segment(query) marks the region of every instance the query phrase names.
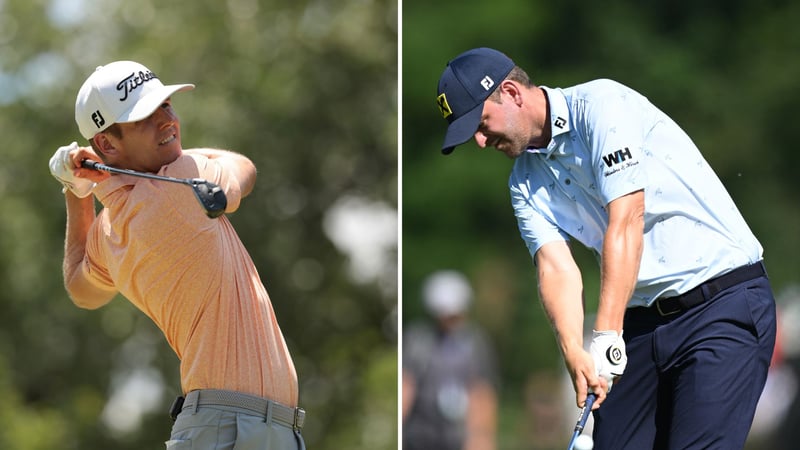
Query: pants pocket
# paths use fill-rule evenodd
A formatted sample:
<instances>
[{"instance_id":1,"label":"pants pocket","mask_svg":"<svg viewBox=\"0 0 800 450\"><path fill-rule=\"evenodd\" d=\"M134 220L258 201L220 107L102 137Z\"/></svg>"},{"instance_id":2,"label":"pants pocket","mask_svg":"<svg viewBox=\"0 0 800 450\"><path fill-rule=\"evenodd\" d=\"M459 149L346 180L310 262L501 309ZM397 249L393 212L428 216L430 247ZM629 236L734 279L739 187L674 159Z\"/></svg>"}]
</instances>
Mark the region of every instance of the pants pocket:
<instances>
[{"instance_id":1,"label":"pants pocket","mask_svg":"<svg viewBox=\"0 0 800 450\"><path fill-rule=\"evenodd\" d=\"M299 431L295 430L294 432L296 441L297 441L298 446L298 450L306 450L306 448L303 437L302 436Z\"/></svg>"}]
</instances>

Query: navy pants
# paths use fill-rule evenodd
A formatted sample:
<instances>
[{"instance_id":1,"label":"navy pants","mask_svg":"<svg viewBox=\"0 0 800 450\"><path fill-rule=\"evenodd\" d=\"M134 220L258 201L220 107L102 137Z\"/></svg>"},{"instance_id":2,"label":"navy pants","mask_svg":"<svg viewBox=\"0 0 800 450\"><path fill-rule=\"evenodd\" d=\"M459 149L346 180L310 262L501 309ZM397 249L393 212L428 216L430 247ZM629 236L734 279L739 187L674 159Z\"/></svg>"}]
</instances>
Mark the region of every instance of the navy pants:
<instances>
[{"instance_id":1,"label":"navy pants","mask_svg":"<svg viewBox=\"0 0 800 450\"><path fill-rule=\"evenodd\" d=\"M594 414L594 450L668 450L709 449L732 450L743 448L767 374L774 347L776 330L775 301L768 279L764 276L726 289L704 303L688 310L668 317L662 317L654 307L629 309L624 320L624 336L629 360L624 374L613 386L606 400Z\"/></svg>"}]
</instances>

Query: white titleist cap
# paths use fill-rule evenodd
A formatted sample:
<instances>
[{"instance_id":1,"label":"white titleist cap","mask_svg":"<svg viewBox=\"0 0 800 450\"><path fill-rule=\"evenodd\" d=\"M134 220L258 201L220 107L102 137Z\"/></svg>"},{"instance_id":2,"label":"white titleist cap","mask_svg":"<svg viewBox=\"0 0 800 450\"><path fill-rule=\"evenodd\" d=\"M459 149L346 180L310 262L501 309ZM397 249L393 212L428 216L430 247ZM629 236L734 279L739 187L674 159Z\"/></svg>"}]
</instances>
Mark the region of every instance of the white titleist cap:
<instances>
[{"instance_id":1,"label":"white titleist cap","mask_svg":"<svg viewBox=\"0 0 800 450\"><path fill-rule=\"evenodd\" d=\"M428 311L433 315L437 317L445 317L463 313L468 307L473 295L472 289L466 277L459 272L450 270L444 270L436 272L428 277L425 282L423 288L423 296L425 305Z\"/></svg>"},{"instance_id":2,"label":"white titleist cap","mask_svg":"<svg viewBox=\"0 0 800 450\"><path fill-rule=\"evenodd\" d=\"M78 93L75 108L75 118L81 133L87 140L115 123L135 122L146 118L152 114L160 104L176 92L194 89L194 84L163 85L156 75L144 66L133 61L117 61L97 68L84 83Z\"/></svg>"}]
</instances>

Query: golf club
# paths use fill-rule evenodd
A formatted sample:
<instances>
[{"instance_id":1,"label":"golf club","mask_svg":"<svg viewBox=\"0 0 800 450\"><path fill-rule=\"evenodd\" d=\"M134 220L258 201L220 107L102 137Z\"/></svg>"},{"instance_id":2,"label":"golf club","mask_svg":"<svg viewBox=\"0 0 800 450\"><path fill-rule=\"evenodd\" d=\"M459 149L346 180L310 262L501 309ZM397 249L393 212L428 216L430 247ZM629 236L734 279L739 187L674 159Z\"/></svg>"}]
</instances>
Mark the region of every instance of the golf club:
<instances>
[{"instance_id":1,"label":"golf club","mask_svg":"<svg viewBox=\"0 0 800 450\"><path fill-rule=\"evenodd\" d=\"M589 393L587 396L584 407L583 407L573 433L572 438L569 445L568 450L573 450L577 439L581 434L583 430L589 415L591 411L592 406L597 396L593 393Z\"/></svg>"},{"instance_id":2,"label":"golf club","mask_svg":"<svg viewBox=\"0 0 800 450\"><path fill-rule=\"evenodd\" d=\"M205 210L206 214L209 218L216 218L223 214L227 206L227 199L225 193L219 186L204 179L198 178L191 179L187 178L182 179L131 170L112 167L90 160L83 160L80 166L86 168L139 177L171 182L187 185L191 187L196 197Z\"/></svg>"}]
</instances>

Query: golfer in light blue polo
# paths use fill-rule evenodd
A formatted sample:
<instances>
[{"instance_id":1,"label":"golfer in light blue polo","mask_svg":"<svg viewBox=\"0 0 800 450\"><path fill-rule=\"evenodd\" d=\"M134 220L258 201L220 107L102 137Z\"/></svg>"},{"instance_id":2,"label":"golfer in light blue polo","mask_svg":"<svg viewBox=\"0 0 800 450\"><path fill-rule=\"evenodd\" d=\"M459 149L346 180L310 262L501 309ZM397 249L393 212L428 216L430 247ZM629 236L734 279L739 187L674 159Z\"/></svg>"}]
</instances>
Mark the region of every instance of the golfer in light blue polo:
<instances>
[{"instance_id":1,"label":"golfer in light blue polo","mask_svg":"<svg viewBox=\"0 0 800 450\"><path fill-rule=\"evenodd\" d=\"M508 184L519 230L536 266L540 298L575 386L577 405L582 406L589 391L596 393L594 440L596 450L689 449L743 449L766 377L774 345L776 328L775 301L762 258L763 251L727 191L690 138L672 119L635 91L613 80L597 80L562 89L533 85L527 74L502 52L484 47L465 51L449 62L439 81L436 101L449 126L441 152L449 155L455 147L473 138L480 148L492 147L515 160ZM600 291L592 342L586 352L583 342L583 291L580 271L569 249L576 240L597 254L601 270Z\"/></svg>"}]
</instances>

